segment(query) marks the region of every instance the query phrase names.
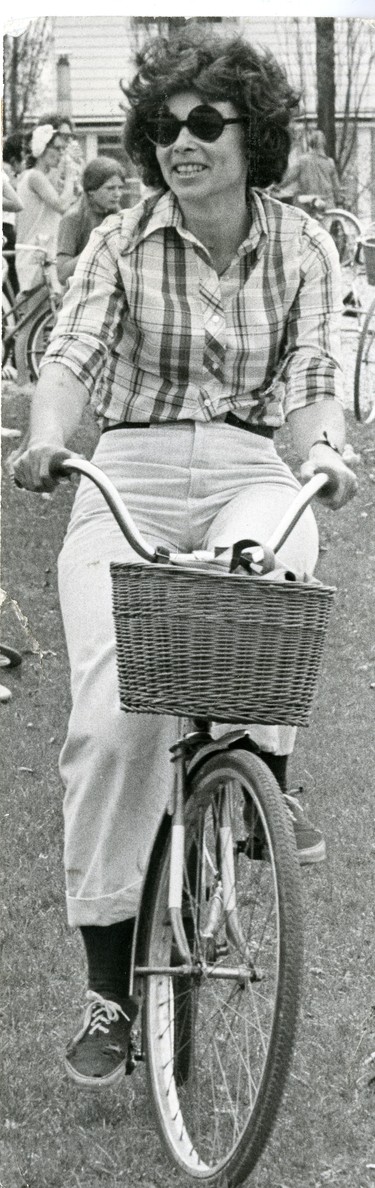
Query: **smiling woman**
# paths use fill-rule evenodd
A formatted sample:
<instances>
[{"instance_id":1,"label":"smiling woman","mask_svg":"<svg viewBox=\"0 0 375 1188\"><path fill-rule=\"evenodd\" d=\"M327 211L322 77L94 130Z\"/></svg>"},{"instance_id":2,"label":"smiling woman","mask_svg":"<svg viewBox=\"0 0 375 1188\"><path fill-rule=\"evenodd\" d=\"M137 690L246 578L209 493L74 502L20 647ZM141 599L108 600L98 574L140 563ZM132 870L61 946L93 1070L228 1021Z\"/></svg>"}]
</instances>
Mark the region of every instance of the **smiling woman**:
<instances>
[{"instance_id":1,"label":"smiling woman","mask_svg":"<svg viewBox=\"0 0 375 1188\"><path fill-rule=\"evenodd\" d=\"M272 437L287 417L304 479L323 469L331 479L323 500L334 509L353 496L357 482L339 455L345 441L340 362L341 276L332 237L301 211L277 202L263 189L283 177L289 150L289 123L297 98L273 56L259 53L247 41L210 38L190 29L176 40L153 39L138 57L136 76L128 91L129 110L124 146L152 190L137 207L113 214L94 230L78 261L45 357L32 411L29 445L14 467L18 482L31 490L53 489L49 460L76 432L85 404L97 393L103 434L93 457L118 489L147 542L180 552L227 546L249 537L264 542L292 501L298 481L277 452ZM97 491L81 482L60 560L60 596L72 675L73 706L59 767L65 787L66 867L68 919L81 930L88 961L89 1003L82 1026L67 1050L66 1069L80 1086L114 1085L125 1070L129 1033L138 1005L129 995L130 953L143 872L170 790L168 750L179 732L176 718L119 713L109 561L129 562L135 558ZM287 760L294 743L294 727L256 724L248 730L262 756L287 794ZM311 510L306 511L279 552L280 562L298 573L312 573L318 556L317 528ZM300 863L319 862L326 856L324 838L298 808L294 826Z\"/></svg>"},{"instance_id":2,"label":"smiling woman","mask_svg":"<svg viewBox=\"0 0 375 1188\"><path fill-rule=\"evenodd\" d=\"M170 98L177 93L194 90L197 103L206 109L226 100L237 109L236 115L244 119L244 152L251 169L251 185L264 188L281 179L286 168L290 146L289 123L298 106L298 97L289 83L284 70L267 50L262 55L250 44L239 38L230 42L218 37L202 38L202 30L192 30L173 40L156 39L137 56L138 72L125 92L131 108L125 130L125 146L131 157L142 169L145 184L165 188L166 184L151 145L152 141L160 144L160 129L167 113L171 109ZM215 139L210 134L206 140Z\"/></svg>"}]
</instances>

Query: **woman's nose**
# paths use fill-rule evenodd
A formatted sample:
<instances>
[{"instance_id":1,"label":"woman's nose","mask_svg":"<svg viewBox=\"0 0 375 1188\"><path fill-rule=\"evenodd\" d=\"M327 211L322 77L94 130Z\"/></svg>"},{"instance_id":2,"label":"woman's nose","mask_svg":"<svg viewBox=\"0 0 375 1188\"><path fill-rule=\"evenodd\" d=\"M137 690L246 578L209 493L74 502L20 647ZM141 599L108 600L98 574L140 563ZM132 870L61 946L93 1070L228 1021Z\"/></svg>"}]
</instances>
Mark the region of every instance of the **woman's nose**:
<instances>
[{"instance_id":1,"label":"woman's nose","mask_svg":"<svg viewBox=\"0 0 375 1188\"><path fill-rule=\"evenodd\" d=\"M195 142L195 138L189 130L186 124L183 124L180 129L174 145L178 145L178 147L194 147Z\"/></svg>"}]
</instances>

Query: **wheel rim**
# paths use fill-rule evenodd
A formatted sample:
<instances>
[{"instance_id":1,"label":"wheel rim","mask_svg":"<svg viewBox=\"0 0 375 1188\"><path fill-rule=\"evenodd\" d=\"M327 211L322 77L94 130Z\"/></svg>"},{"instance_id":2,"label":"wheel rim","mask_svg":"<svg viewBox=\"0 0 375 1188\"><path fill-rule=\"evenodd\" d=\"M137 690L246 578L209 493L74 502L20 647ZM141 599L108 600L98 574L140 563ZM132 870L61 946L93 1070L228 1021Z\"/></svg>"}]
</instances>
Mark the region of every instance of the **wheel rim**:
<instances>
[{"instance_id":1,"label":"wheel rim","mask_svg":"<svg viewBox=\"0 0 375 1188\"><path fill-rule=\"evenodd\" d=\"M149 1033L153 1038L148 1056L152 1093L167 1144L174 1160L196 1179L209 1180L229 1163L240 1147L251 1117L256 1113L259 1090L266 1072L275 1025L280 971L280 913L277 875L267 824L259 802L251 805L251 821L243 819L243 796L240 785L231 783L231 793L235 824L236 878L240 923L259 980L244 982L202 974L199 978L156 976L148 978L147 1003ZM196 955L202 954L202 937L212 906L215 877L216 857L212 811L205 811L204 845L198 907L194 912L194 942ZM150 941L149 960L166 966L171 962L172 934L166 913L168 889L168 869L166 864L157 892L153 930ZM192 988L190 1009L193 1021L187 1075L179 1077L176 1057L178 1000L178 987L182 982L184 998L188 981ZM227 955L222 952L211 965L211 972L243 967L245 963L231 943ZM185 915L187 901L191 918L196 891L188 885L185 866ZM260 858L258 832L269 841L267 861ZM223 915L215 939L218 946L226 944ZM253 840L243 849L249 827ZM257 827L254 834L254 813Z\"/></svg>"},{"instance_id":2,"label":"wheel rim","mask_svg":"<svg viewBox=\"0 0 375 1188\"><path fill-rule=\"evenodd\" d=\"M361 418L364 422L372 422L375 418L375 325L368 330L361 362L359 378L359 394Z\"/></svg>"},{"instance_id":3,"label":"wheel rim","mask_svg":"<svg viewBox=\"0 0 375 1188\"><path fill-rule=\"evenodd\" d=\"M46 351L54 324L54 320L52 312L48 311L40 320L36 327L34 327L30 338L27 350L28 364L33 378L38 379L40 370L40 362Z\"/></svg>"}]
</instances>

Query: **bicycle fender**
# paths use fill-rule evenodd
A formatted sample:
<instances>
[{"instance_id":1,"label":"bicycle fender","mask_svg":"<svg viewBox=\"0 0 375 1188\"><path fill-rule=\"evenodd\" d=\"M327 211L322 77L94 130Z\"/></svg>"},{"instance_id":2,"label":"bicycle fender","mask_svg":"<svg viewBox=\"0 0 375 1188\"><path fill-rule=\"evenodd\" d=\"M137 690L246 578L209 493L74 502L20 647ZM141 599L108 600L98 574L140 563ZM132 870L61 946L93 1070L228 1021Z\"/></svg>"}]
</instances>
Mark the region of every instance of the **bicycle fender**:
<instances>
[{"instance_id":1,"label":"bicycle fender","mask_svg":"<svg viewBox=\"0 0 375 1188\"><path fill-rule=\"evenodd\" d=\"M233 749L233 746L241 742L245 745L245 749L252 746L249 733L244 727L240 727L236 730L232 730L227 732L220 738L200 747L197 753L187 760L186 767L186 774L190 778L206 759L217 753Z\"/></svg>"}]
</instances>

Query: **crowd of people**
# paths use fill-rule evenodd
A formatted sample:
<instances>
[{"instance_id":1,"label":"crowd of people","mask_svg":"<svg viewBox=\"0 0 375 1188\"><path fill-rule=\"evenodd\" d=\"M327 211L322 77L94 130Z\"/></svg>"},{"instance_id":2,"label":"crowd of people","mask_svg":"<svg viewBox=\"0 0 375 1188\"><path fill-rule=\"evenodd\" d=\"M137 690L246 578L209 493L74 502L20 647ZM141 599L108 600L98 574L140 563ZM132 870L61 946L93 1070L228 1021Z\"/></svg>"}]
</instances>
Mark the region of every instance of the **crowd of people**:
<instances>
[{"instance_id":1,"label":"crowd of people","mask_svg":"<svg viewBox=\"0 0 375 1188\"><path fill-rule=\"evenodd\" d=\"M71 121L66 117L50 114L40 119L28 136L19 131L6 137L3 146L3 246L8 254L8 276L14 294L31 294L43 281L41 253L51 260L59 259L58 279L63 285L74 270L74 263L85 245L93 228L109 214L129 204L125 192L126 170L116 157L96 157L85 167L80 146Z\"/></svg>"},{"instance_id":2,"label":"crowd of people","mask_svg":"<svg viewBox=\"0 0 375 1188\"><path fill-rule=\"evenodd\" d=\"M49 269L49 280L58 299L62 294L93 229L108 215L130 205L125 189L126 171L121 162L114 157L103 156L95 157L85 166L72 122L66 117L49 114L40 119L28 136L19 131L6 137L3 146L3 249L6 253L7 277L14 299L27 301L27 314L39 309L42 296L49 297L45 283L43 261L54 261L57 267ZM14 359L18 383L23 387L29 380L24 338L28 333L28 322L16 337Z\"/></svg>"}]
</instances>

